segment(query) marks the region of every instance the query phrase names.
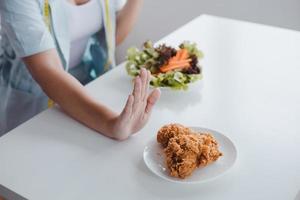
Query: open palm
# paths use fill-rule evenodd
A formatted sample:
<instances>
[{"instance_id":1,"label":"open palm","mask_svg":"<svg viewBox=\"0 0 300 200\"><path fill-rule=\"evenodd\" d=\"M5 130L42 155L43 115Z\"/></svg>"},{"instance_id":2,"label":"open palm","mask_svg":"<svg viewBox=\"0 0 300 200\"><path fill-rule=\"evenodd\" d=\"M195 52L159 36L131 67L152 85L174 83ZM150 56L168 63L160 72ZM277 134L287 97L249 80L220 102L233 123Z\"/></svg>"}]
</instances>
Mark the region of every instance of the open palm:
<instances>
[{"instance_id":1,"label":"open palm","mask_svg":"<svg viewBox=\"0 0 300 200\"><path fill-rule=\"evenodd\" d=\"M144 127L148 120L151 114L151 111L154 105L160 97L160 89L154 89L149 95L149 84L151 77L150 72L143 68L140 73L140 75L135 78L134 83L134 88L132 94L128 98L125 106L123 110L119 116L114 120L113 125L113 134L116 139L123 140L127 138L132 134L135 133Z\"/></svg>"}]
</instances>

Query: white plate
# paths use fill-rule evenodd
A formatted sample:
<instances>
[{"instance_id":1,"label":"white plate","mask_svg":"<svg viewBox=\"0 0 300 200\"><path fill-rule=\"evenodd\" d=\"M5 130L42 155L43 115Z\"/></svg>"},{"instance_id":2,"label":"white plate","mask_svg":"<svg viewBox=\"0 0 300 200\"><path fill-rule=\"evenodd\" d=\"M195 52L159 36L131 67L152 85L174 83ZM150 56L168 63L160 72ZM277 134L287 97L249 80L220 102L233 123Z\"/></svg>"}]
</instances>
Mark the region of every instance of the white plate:
<instances>
[{"instance_id":1,"label":"white plate","mask_svg":"<svg viewBox=\"0 0 300 200\"><path fill-rule=\"evenodd\" d=\"M209 132L215 137L219 144L219 148L223 155L215 162L205 167L199 168L194 171L192 175L184 179L174 178L176 177L171 177L165 163L165 160L163 150L160 144L156 141L156 137L149 141L144 150L143 157L145 163L150 170L155 174L162 178L172 182L185 183L201 183L206 182L215 178L223 174L231 168L235 162L237 158L237 152L236 148L233 143L229 138L222 134L216 131L204 128L196 127L191 128L195 130L201 132Z\"/></svg>"}]
</instances>

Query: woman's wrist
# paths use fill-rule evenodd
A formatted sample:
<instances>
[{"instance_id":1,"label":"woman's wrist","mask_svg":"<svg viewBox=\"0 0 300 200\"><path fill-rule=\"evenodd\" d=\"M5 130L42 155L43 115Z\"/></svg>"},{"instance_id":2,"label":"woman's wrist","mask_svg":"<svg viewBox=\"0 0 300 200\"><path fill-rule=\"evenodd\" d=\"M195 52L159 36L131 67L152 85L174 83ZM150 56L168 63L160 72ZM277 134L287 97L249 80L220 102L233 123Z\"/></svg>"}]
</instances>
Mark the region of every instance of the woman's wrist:
<instances>
[{"instance_id":1,"label":"woman's wrist","mask_svg":"<svg viewBox=\"0 0 300 200\"><path fill-rule=\"evenodd\" d=\"M85 111L88 119L86 124L90 127L96 130L96 131L109 137L112 137L113 124L112 123L114 120L118 115L118 114L114 112L105 106L99 103L100 102L91 101L85 105Z\"/></svg>"},{"instance_id":2,"label":"woman's wrist","mask_svg":"<svg viewBox=\"0 0 300 200\"><path fill-rule=\"evenodd\" d=\"M115 117L109 119L107 123L108 136L113 139L118 140L122 140L118 131L116 128L116 126L118 119L119 116L115 116Z\"/></svg>"},{"instance_id":3,"label":"woman's wrist","mask_svg":"<svg viewBox=\"0 0 300 200\"><path fill-rule=\"evenodd\" d=\"M115 117L110 119L107 124L108 124L109 135L108 136L113 139L117 140L122 141L128 138L130 134L129 135L127 130L124 130L128 128L129 127L122 127L121 129L120 122L120 115L118 115Z\"/></svg>"},{"instance_id":4,"label":"woman's wrist","mask_svg":"<svg viewBox=\"0 0 300 200\"><path fill-rule=\"evenodd\" d=\"M107 136L113 139L117 139L118 141L118 135L117 135L115 130L115 126L118 116L117 114L116 116L114 116L108 119L106 125L107 132Z\"/></svg>"}]
</instances>

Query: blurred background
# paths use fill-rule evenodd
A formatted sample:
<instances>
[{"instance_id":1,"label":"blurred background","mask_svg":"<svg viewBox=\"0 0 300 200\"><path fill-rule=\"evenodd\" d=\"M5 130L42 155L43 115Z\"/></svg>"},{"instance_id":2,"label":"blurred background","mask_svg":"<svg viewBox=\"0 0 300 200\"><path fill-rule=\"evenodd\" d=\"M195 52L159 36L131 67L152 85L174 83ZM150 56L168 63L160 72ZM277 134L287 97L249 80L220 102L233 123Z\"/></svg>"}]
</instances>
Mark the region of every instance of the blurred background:
<instances>
[{"instance_id":1,"label":"blurred background","mask_svg":"<svg viewBox=\"0 0 300 200\"><path fill-rule=\"evenodd\" d=\"M124 43L117 48L117 62L119 63L124 61L127 48L131 46L140 46L145 40L149 39L153 41L156 41L175 30L194 18L202 14L207 14L242 20L275 26L296 30L300 31L300 0L144 0L144 4L136 25L134 29Z\"/></svg>"}]
</instances>

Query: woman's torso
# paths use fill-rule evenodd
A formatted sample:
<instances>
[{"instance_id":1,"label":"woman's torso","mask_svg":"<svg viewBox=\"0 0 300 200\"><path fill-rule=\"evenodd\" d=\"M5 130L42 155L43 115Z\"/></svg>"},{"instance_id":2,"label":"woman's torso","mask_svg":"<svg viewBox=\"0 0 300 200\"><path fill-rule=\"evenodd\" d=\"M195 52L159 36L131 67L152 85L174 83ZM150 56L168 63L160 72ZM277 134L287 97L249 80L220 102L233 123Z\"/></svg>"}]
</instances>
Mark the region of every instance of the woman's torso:
<instances>
[{"instance_id":1,"label":"woman's torso","mask_svg":"<svg viewBox=\"0 0 300 200\"><path fill-rule=\"evenodd\" d=\"M22 60L15 52L10 42L15 40L16 35L7 33L7 30L2 26L1 30L0 65L0 92L1 96L0 109L0 135L19 124L27 120L47 107L47 97L39 86L31 76ZM106 34L115 35L115 9L114 5L109 4L109 10L110 14L107 14L104 8L106 2L110 3L112 1L97 0L101 12L95 15L100 18L98 22L94 21L93 26L87 27L91 30L81 35L85 37L96 31L103 26L103 30L89 38L86 45L86 39L81 43L77 43L76 39L80 34L69 35L68 22L64 2L60 0L49 0L51 9L51 15L53 35L55 43L63 64L66 69L68 68L67 63L69 63L70 48L75 48L78 46L85 46L79 51L80 57L83 57L82 64L90 69L90 66L101 67L107 56L106 38ZM29 4L35 4L32 2L39 2L40 11L34 13L30 12L31 5L25 5L25 2L17 0L5 0L0 2L0 7L2 11L4 6L12 8L12 12L19 13L24 11L16 5L20 4L28 9L26 13L30 19L41 18L37 15L43 14L44 0L32 0ZM21 42L25 41L28 43L25 50L31 51L31 43L35 43L36 37L29 37L32 41L26 40L30 34L28 27L32 27L32 24L23 23L23 19L20 17L19 26L14 27L20 31ZM103 16L108 16L112 24L113 28L112 32L108 33L103 23ZM16 24L16 20L10 21L12 19L7 17L8 23L12 25ZM94 77L99 76L102 72L98 70L99 73ZM83 56L81 51L85 51Z\"/></svg>"},{"instance_id":2,"label":"woman's torso","mask_svg":"<svg viewBox=\"0 0 300 200\"><path fill-rule=\"evenodd\" d=\"M80 64L82 58L86 48L89 38L102 28L102 23L101 8L98 0L91 0L81 5L75 5L70 3L69 0L65 0L65 5L68 11L69 15L68 15L70 38L71 42L70 46L69 67L70 69Z\"/></svg>"}]
</instances>

